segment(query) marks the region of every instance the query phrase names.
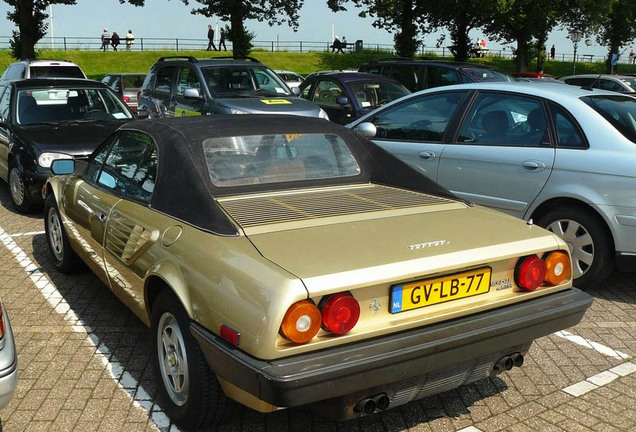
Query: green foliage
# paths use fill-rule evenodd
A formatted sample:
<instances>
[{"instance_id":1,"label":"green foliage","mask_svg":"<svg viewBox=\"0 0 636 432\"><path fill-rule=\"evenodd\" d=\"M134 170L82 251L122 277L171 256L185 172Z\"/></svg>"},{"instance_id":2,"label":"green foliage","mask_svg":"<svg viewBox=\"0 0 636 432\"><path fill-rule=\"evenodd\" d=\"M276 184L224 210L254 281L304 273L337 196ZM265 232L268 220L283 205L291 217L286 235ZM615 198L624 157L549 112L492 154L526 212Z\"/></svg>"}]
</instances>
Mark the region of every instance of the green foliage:
<instances>
[{"instance_id":1,"label":"green foliage","mask_svg":"<svg viewBox=\"0 0 636 432\"><path fill-rule=\"evenodd\" d=\"M255 38L255 33L247 31L244 27L237 29L231 29L227 25L224 31L225 31L227 35L227 39L233 43L233 55L236 57L244 57L249 56L253 48L252 40Z\"/></svg>"}]
</instances>

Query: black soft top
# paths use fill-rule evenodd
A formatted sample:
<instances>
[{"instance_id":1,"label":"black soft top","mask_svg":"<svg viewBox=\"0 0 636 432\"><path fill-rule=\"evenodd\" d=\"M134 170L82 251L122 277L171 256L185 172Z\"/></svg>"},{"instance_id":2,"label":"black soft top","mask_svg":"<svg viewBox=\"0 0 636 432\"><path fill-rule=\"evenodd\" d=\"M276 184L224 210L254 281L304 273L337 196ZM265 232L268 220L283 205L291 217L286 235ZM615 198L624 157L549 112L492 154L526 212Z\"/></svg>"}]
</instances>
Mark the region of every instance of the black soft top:
<instances>
[{"instance_id":1,"label":"black soft top","mask_svg":"<svg viewBox=\"0 0 636 432\"><path fill-rule=\"evenodd\" d=\"M236 227L217 204L213 197L268 191L336 185L373 183L401 188L454 199L458 199L446 189L432 181L375 144L351 130L322 119L287 115L214 115L216 116L189 117L132 121L123 126L119 130L137 130L151 135L157 144L159 159L157 178L150 206L154 209L207 231L223 235L237 235ZM226 187L215 186L209 176L202 141L209 138L277 134L306 134L310 133L333 134L341 137L357 160L361 170L358 176L308 180L300 182L285 182Z\"/></svg>"}]
</instances>

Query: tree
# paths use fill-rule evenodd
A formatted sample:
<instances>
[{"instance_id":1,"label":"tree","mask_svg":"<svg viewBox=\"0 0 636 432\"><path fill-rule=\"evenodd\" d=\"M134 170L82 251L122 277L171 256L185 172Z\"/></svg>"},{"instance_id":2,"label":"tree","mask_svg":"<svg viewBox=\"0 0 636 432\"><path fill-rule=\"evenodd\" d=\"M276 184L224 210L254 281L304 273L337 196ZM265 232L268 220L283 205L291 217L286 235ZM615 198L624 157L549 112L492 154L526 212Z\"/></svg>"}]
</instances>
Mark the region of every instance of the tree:
<instances>
[{"instance_id":1,"label":"tree","mask_svg":"<svg viewBox=\"0 0 636 432\"><path fill-rule=\"evenodd\" d=\"M13 36L10 44L12 51L12 56L17 59L31 59L36 58L35 46L39 40L43 38L47 31L49 25L45 22L49 15L45 12L49 6L57 4L62 5L75 5L77 0L3 0L14 9L7 14L8 19L16 24L18 30L13 32ZM145 0L128 0L129 3L138 6L142 6ZM123 4L127 0L118 0Z\"/></svg>"},{"instance_id":2,"label":"tree","mask_svg":"<svg viewBox=\"0 0 636 432\"><path fill-rule=\"evenodd\" d=\"M609 10L604 19L597 33L596 41L601 45L608 48L608 58L606 61L608 72L612 70L611 61L611 57L613 53L620 55L623 47L636 38L636 2L633 0L612 0L609 6Z\"/></svg>"},{"instance_id":3,"label":"tree","mask_svg":"<svg viewBox=\"0 0 636 432\"><path fill-rule=\"evenodd\" d=\"M271 25L279 25L286 22L296 31L298 27L298 12L304 4L304 0L192 0L201 5L201 7L192 9L191 14L200 14L206 17L217 17L224 21L230 21L229 33L227 37L233 44L233 55L237 57L248 56L252 48L251 41L255 35L246 30L244 24L245 20L253 19L260 21L266 21ZM189 5L191 0L181 0L185 5Z\"/></svg>"},{"instance_id":4,"label":"tree","mask_svg":"<svg viewBox=\"0 0 636 432\"><path fill-rule=\"evenodd\" d=\"M377 28L384 29L391 33L395 32L394 37L395 48L398 55L405 57L413 57L421 43L417 38L418 33L425 30L425 13L422 0L350 0L358 8L365 8L358 15L363 18L370 16L376 18L372 25ZM344 6L349 0L328 0L327 4L332 11L346 10Z\"/></svg>"}]
</instances>

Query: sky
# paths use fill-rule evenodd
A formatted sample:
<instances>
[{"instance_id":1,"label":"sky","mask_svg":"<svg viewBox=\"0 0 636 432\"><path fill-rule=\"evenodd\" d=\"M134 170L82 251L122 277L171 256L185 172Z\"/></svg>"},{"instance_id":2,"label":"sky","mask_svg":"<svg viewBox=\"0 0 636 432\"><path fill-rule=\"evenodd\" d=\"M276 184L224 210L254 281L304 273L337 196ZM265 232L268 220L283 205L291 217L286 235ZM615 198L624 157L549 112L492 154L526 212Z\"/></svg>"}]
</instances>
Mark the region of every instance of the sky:
<instances>
[{"instance_id":1,"label":"sky","mask_svg":"<svg viewBox=\"0 0 636 432\"><path fill-rule=\"evenodd\" d=\"M206 39L208 24L216 25L219 19L209 19L199 15L191 15L190 10L198 4L194 0L190 1L190 6L185 6L181 0L146 0L146 7L135 7L128 4L121 5L117 0L78 0L76 6L53 5L53 24L49 29L49 36L62 37L99 37L104 27L111 31L116 31L121 35L125 35L128 29L132 29L136 37L161 38ZM383 30L373 28L371 19L362 19L357 16L359 10L351 6L347 12L332 13L326 5L326 0L306 0L300 12L299 29L296 33L287 25L270 27L267 23L247 21L247 29L255 34L255 41L302 41L325 42L330 41L333 35L346 36L348 43L362 38L366 46L377 44L393 44L393 35ZM547 46L555 45L558 57L561 53L571 56L574 48L565 31L556 31L550 35ZM15 26L5 18L9 7L3 0L0 4L0 37L7 40ZM588 46L582 41L578 47L579 54L605 55L606 49L595 44ZM440 33L425 36L424 46L434 48ZM488 41L489 50L511 50L512 46L501 45L493 41ZM485 36L477 30L473 30L470 36L474 40ZM447 35L446 44L450 44L450 39Z\"/></svg>"}]
</instances>

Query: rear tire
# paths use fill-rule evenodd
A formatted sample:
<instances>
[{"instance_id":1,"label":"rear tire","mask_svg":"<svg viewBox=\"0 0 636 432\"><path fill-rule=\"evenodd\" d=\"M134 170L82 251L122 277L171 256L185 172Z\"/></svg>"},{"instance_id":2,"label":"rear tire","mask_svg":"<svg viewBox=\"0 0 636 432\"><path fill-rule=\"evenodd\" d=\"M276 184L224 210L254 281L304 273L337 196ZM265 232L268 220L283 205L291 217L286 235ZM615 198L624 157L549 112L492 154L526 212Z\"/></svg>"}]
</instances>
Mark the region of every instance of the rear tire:
<instances>
[{"instance_id":1,"label":"rear tire","mask_svg":"<svg viewBox=\"0 0 636 432\"><path fill-rule=\"evenodd\" d=\"M53 194L49 194L45 200L44 209L44 216L45 234L48 248L55 266L59 270L63 273L72 273L81 268L83 263L79 257L72 248L69 240L64 228L57 204Z\"/></svg>"},{"instance_id":2,"label":"rear tire","mask_svg":"<svg viewBox=\"0 0 636 432\"><path fill-rule=\"evenodd\" d=\"M30 213L37 207L31 202L27 192L26 184L24 180L24 177L18 166L14 162L10 162L9 167L9 172L8 183L13 204L15 209L20 213Z\"/></svg>"},{"instance_id":3,"label":"rear tire","mask_svg":"<svg viewBox=\"0 0 636 432\"><path fill-rule=\"evenodd\" d=\"M221 423L231 412L234 404L224 394L215 376L209 368L202 351L190 332L189 319L178 298L170 291L166 289L160 293L152 309L151 318L151 331L152 361L158 378L160 395L165 402L165 410L169 417L179 425L188 429L197 429L213 424Z\"/></svg>"},{"instance_id":4,"label":"rear tire","mask_svg":"<svg viewBox=\"0 0 636 432\"><path fill-rule=\"evenodd\" d=\"M601 219L590 211L576 206L565 206L553 208L537 219L537 224L553 232L563 238L569 247L572 258L572 271L574 279L574 285L578 287L589 287L597 285L610 275L615 266L614 251L611 234Z\"/></svg>"}]
</instances>

